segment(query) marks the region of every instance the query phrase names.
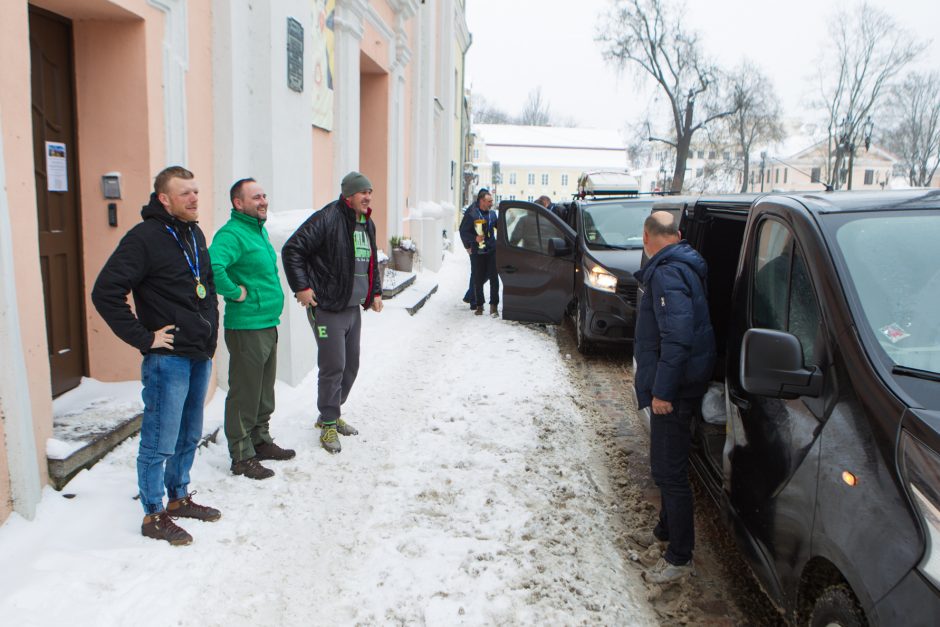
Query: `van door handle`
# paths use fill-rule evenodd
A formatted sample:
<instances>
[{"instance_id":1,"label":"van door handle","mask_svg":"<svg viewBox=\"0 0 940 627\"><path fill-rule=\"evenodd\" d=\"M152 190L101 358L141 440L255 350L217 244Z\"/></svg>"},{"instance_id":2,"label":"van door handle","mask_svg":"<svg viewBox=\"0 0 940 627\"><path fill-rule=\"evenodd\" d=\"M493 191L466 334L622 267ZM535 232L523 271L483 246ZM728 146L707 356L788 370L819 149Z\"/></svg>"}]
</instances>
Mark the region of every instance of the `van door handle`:
<instances>
[{"instance_id":1,"label":"van door handle","mask_svg":"<svg viewBox=\"0 0 940 627\"><path fill-rule=\"evenodd\" d=\"M732 391L729 386L729 398L731 402L744 411L749 411L751 406L751 402Z\"/></svg>"},{"instance_id":2,"label":"van door handle","mask_svg":"<svg viewBox=\"0 0 940 627\"><path fill-rule=\"evenodd\" d=\"M507 265L500 268L504 271L509 274L514 273L518 270L515 266Z\"/></svg>"}]
</instances>

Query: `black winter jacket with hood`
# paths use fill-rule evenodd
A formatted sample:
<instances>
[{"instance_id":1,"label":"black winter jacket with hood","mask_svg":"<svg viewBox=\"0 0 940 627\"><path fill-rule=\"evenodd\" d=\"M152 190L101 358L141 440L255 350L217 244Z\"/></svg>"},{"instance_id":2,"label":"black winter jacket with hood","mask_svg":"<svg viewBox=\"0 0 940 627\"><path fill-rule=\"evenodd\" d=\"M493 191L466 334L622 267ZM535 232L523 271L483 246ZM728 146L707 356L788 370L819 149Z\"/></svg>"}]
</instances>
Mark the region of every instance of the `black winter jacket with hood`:
<instances>
[{"instance_id":1,"label":"black winter jacket with hood","mask_svg":"<svg viewBox=\"0 0 940 627\"><path fill-rule=\"evenodd\" d=\"M639 408L650 406L653 397L674 403L680 398L694 398L704 395L715 364L716 348L704 286L707 276L707 263L685 240L664 248L651 258L645 267L633 275L645 286L645 291L639 304L635 334L634 356L636 360L635 385Z\"/></svg>"},{"instance_id":2,"label":"black winter jacket with hood","mask_svg":"<svg viewBox=\"0 0 940 627\"><path fill-rule=\"evenodd\" d=\"M355 269L355 252L353 244L353 233L355 229L356 212L347 203L342 195L310 216L291 236L282 248L282 260L287 281L295 294L308 288L312 289L317 306L327 311L340 311L346 308L352 293ZM369 266L369 288L362 308L370 308L375 296L382 294L381 278L377 275L376 232L370 209L366 217L366 225L371 251Z\"/></svg>"},{"instance_id":3,"label":"black winter jacket with hood","mask_svg":"<svg viewBox=\"0 0 940 627\"><path fill-rule=\"evenodd\" d=\"M118 337L143 352L210 359L214 354L217 341L219 316L215 285L205 237L197 224L181 221L170 214L159 201L154 193L149 202L141 211L142 221L126 234L99 274L92 293L92 300L99 313ZM181 248L167 227L172 228L192 258L192 234L199 252L201 281L208 292L203 300L197 297L195 279ZM151 349L155 331L170 324L175 325L173 349ZM127 293L133 293L135 316L127 301Z\"/></svg>"}]
</instances>

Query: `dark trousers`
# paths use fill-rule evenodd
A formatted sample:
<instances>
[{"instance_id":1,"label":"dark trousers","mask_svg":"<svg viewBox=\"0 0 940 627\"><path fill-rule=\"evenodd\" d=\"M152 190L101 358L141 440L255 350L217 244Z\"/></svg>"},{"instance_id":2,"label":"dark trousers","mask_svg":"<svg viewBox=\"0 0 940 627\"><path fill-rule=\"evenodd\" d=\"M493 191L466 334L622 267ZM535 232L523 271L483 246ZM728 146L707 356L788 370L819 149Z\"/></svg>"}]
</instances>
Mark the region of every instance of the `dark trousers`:
<instances>
[{"instance_id":1,"label":"dark trousers","mask_svg":"<svg viewBox=\"0 0 940 627\"><path fill-rule=\"evenodd\" d=\"M477 307L483 307L484 303L484 297L483 286L488 280L490 284L490 294L489 303L494 306L499 304L499 282L496 264L495 253L488 254L474 254L470 256L471 264L471 278L473 282L474 290L473 298L471 303Z\"/></svg>"},{"instance_id":2,"label":"dark trousers","mask_svg":"<svg viewBox=\"0 0 940 627\"><path fill-rule=\"evenodd\" d=\"M228 390L225 401L224 429L232 461L242 461L255 456L255 445L272 442L269 430L269 421L275 407L275 396L274 389L276 374L277 350L277 328L272 328L257 330L245 330L225 329L224 337L230 356L228 379Z\"/></svg>"},{"instance_id":3,"label":"dark trousers","mask_svg":"<svg viewBox=\"0 0 940 627\"><path fill-rule=\"evenodd\" d=\"M702 399L680 399L673 403L673 412L661 415L650 414L650 460L652 475L661 495L661 505L658 523L654 531L656 537L669 543L664 558L673 565L682 565L691 561L694 541L693 498L688 474L691 439L691 421L695 405L700 403Z\"/></svg>"},{"instance_id":4,"label":"dark trousers","mask_svg":"<svg viewBox=\"0 0 940 627\"><path fill-rule=\"evenodd\" d=\"M360 306L352 306L337 312L324 311L319 308L308 308L308 318L315 335L318 351L318 390L317 405L319 413L319 421L326 423L335 423L341 415L341 406L346 400L357 377L360 361L361 311Z\"/></svg>"}]
</instances>

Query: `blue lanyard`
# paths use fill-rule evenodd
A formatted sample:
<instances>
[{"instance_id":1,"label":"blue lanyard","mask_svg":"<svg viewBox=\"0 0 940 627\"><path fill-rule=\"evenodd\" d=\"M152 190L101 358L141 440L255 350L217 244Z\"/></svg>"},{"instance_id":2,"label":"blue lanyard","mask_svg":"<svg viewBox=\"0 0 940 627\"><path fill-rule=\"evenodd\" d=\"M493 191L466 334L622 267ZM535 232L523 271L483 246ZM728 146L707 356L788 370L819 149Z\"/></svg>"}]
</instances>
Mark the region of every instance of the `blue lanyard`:
<instances>
[{"instance_id":1,"label":"blue lanyard","mask_svg":"<svg viewBox=\"0 0 940 627\"><path fill-rule=\"evenodd\" d=\"M195 266L193 263L189 255L174 229L167 225L164 226L174 238L181 249L193 275L195 277L197 284L200 284L200 262L195 235L191 228L190 232L192 240L192 248L195 258Z\"/></svg>"}]
</instances>

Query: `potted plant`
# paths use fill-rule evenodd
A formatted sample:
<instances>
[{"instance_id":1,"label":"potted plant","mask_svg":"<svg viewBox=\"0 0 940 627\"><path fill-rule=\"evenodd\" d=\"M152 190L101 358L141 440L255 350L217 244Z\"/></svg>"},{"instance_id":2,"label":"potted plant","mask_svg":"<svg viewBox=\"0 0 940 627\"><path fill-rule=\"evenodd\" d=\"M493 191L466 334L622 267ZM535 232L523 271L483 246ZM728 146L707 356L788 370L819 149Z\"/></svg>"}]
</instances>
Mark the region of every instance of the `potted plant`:
<instances>
[{"instance_id":1,"label":"potted plant","mask_svg":"<svg viewBox=\"0 0 940 627\"><path fill-rule=\"evenodd\" d=\"M414 242L410 239L395 235L390 238L391 252L391 266L396 270L406 272L411 272L413 267L413 261L416 250Z\"/></svg>"}]
</instances>

